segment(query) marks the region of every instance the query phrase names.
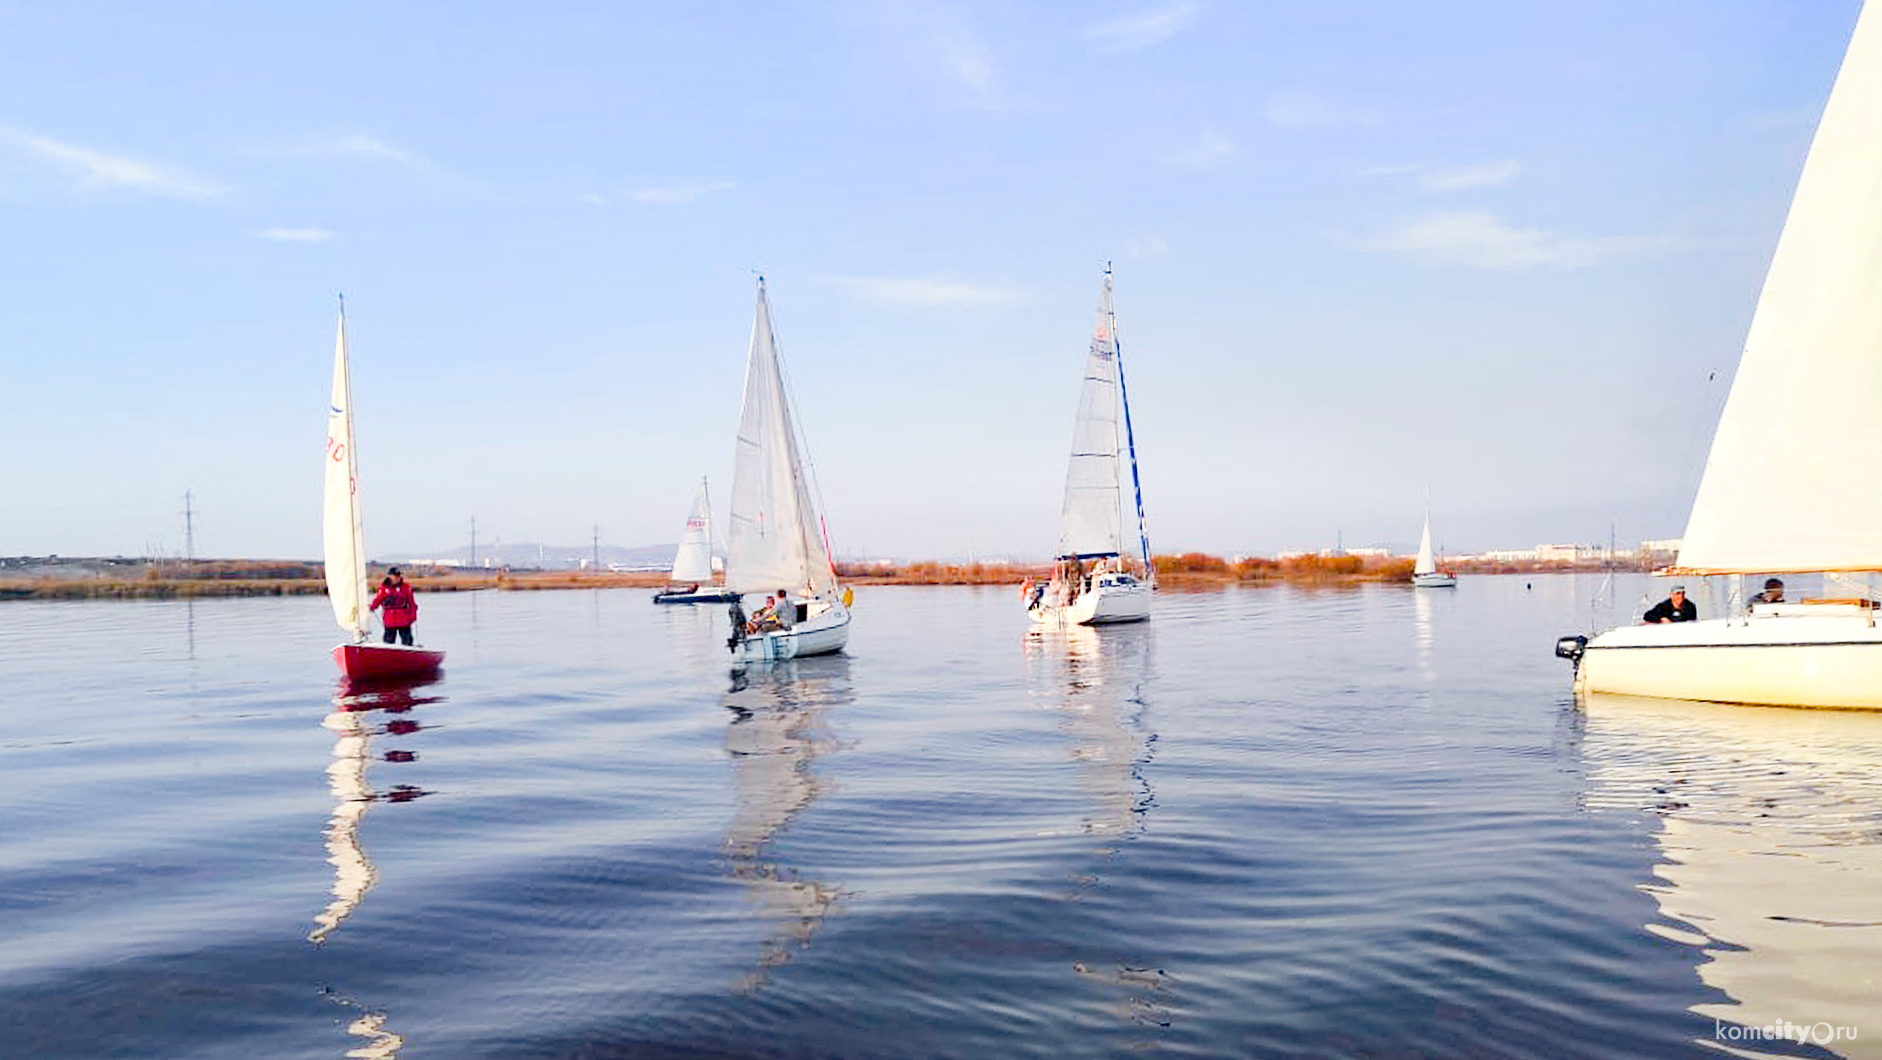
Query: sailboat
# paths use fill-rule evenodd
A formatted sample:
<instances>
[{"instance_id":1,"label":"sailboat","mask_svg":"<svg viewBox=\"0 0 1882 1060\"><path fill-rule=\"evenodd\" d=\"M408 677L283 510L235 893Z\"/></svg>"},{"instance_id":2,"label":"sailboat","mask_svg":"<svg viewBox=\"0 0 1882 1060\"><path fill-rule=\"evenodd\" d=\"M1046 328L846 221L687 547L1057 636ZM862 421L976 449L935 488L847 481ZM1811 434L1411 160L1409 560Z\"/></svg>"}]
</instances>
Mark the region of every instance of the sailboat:
<instances>
[{"instance_id":1,"label":"sailboat","mask_svg":"<svg viewBox=\"0 0 1882 1060\"><path fill-rule=\"evenodd\" d=\"M1087 361L1071 447L1062 512L1060 546L1050 583L1026 591L1028 611L1035 630L1147 620L1154 577L1144 520L1142 497L1113 303L1112 273L1107 265ZM1138 542L1145 581L1127 569L1121 514L1121 455L1127 455L1136 502ZM1123 450L1120 454L1120 418L1123 426Z\"/></svg>"},{"instance_id":2,"label":"sailboat","mask_svg":"<svg viewBox=\"0 0 1882 1060\"><path fill-rule=\"evenodd\" d=\"M1457 582L1456 576L1439 570L1432 544L1430 516L1427 512L1412 576L1413 587L1428 588L1455 587Z\"/></svg>"},{"instance_id":3,"label":"sailboat","mask_svg":"<svg viewBox=\"0 0 1882 1060\"><path fill-rule=\"evenodd\" d=\"M348 353L342 304L335 353L325 461L325 489L323 529L326 589L339 627L352 639L333 648L332 655L348 678L365 679L422 674L439 669L446 653L415 646L369 643L365 620L370 598L359 500Z\"/></svg>"},{"instance_id":4,"label":"sailboat","mask_svg":"<svg viewBox=\"0 0 1882 1060\"><path fill-rule=\"evenodd\" d=\"M736 451L729 519L726 588L738 596L730 606L733 632L727 644L736 663L780 660L840 651L849 633L851 593L840 588L801 452L770 317L764 280L760 277ZM754 612L748 622L741 599L743 594L778 594L771 613Z\"/></svg>"},{"instance_id":5,"label":"sailboat","mask_svg":"<svg viewBox=\"0 0 1882 1060\"><path fill-rule=\"evenodd\" d=\"M1560 637L1555 654L1575 661L1577 691L1765 705L1882 709L1882 634L1871 598L1742 605L1742 575L1807 572L1843 575L1882 570L1882 493L1870 480L1882 439L1882 300L1875 295L1882 282L1882 150L1882 16L1873 6L1860 13L1843 63L1812 142L1752 323L1672 572L1687 577L1730 576L1732 602L1722 617L1618 628L1593 637Z\"/></svg>"},{"instance_id":6,"label":"sailboat","mask_svg":"<svg viewBox=\"0 0 1882 1060\"><path fill-rule=\"evenodd\" d=\"M710 586L713 573L709 490L706 480L702 479L701 485L685 524L669 577L672 586L655 594L654 603L661 604L721 603L735 600L737 596L728 589Z\"/></svg>"}]
</instances>

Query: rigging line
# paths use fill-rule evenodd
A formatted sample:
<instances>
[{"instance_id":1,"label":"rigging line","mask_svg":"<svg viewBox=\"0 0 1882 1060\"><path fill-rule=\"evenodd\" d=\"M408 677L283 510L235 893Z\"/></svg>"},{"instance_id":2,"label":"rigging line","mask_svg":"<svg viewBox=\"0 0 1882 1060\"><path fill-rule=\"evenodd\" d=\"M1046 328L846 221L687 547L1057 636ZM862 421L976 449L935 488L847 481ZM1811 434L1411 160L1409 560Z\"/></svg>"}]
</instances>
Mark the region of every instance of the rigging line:
<instances>
[{"instance_id":1,"label":"rigging line","mask_svg":"<svg viewBox=\"0 0 1882 1060\"><path fill-rule=\"evenodd\" d=\"M1124 374L1121 343L1116 324L1114 308L1111 313L1110 329L1116 367L1120 402L1122 406L1125 431L1132 475L1140 540L1146 576L1155 585L1154 570L1151 566L1150 552L1142 493Z\"/></svg>"},{"instance_id":2,"label":"rigging line","mask_svg":"<svg viewBox=\"0 0 1882 1060\"><path fill-rule=\"evenodd\" d=\"M1729 385L1721 389L1723 396L1714 396L1718 393L1713 386L1723 369L1709 369L1705 379L1696 389L1693 412L1688 417L1689 424L1685 450L1677 471L1684 476L1692 495L1696 495L1709 461L1709 451L1704 462L1699 459L1700 447L1714 439L1723 414L1723 406L1730 394Z\"/></svg>"},{"instance_id":3,"label":"rigging line","mask_svg":"<svg viewBox=\"0 0 1882 1060\"><path fill-rule=\"evenodd\" d=\"M795 435L802 464L809 477L810 487L817 506L818 524L823 539L821 543L833 584L835 580L834 550L824 516L826 506L821 495L820 482L816 473L807 434L800 415L791 415L788 419ZM776 335L775 321L771 316L769 301L767 296L767 321L770 326L770 338L774 358L792 410L802 410L787 363Z\"/></svg>"}]
</instances>

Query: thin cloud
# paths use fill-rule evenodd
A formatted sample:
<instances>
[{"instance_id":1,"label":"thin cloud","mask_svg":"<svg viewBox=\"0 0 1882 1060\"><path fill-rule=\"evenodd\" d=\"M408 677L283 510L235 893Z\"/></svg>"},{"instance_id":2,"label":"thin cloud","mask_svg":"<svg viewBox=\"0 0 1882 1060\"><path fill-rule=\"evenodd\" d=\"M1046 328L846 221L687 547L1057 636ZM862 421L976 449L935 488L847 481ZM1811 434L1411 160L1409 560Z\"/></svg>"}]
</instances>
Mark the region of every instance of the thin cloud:
<instances>
[{"instance_id":1,"label":"thin cloud","mask_svg":"<svg viewBox=\"0 0 1882 1060\"><path fill-rule=\"evenodd\" d=\"M416 153L391 145L372 137L361 135L353 135L340 138L331 144L332 153L347 154L362 157L379 158L410 165L423 165L427 162Z\"/></svg>"},{"instance_id":2,"label":"thin cloud","mask_svg":"<svg viewBox=\"0 0 1882 1060\"><path fill-rule=\"evenodd\" d=\"M649 188L628 192L627 196L631 201L646 205L671 205L689 203L705 195L730 190L736 186L733 182L715 182L702 184Z\"/></svg>"},{"instance_id":3,"label":"thin cloud","mask_svg":"<svg viewBox=\"0 0 1882 1060\"><path fill-rule=\"evenodd\" d=\"M1169 243L1164 238L1157 236L1144 237L1127 239L1125 243L1126 253L1133 258L1164 257L1170 253Z\"/></svg>"},{"instance_id":4,"label":"thin cloud","mask_svg":"<svg viewBox=\"0 0 1882 1060\"><path fill-rule=\"evenodd\" d=\"M578 201L600 206L606 206L610 205L610 201L606 196L596 193L586 193L578 196Z\"/></svg>"},{"instance_id":5,"label":"thin cloud","mask_svg":"<svg viewBox=\"0 0 1882 1060\"><path fill-rule=\"evenodd\" d=\"M435 169L431 162L418 153L367 135L354 134L343 136L317 139L262 149L263 154L287 157L343 157L380 159L415 168Z\"/></svg>"},{"instance_id":6,"label":"thin cloud","mask_svg":"<svg viewBox=\"0 0 1882 1060\"><path fill-rule=\"evenodd\" d=\"M180 169L104 152L18 130L0 128L0 141L12 144L31 157L78 178L78 187L86 189L126 189L166 197L200 201L219 197L227 190Z\"/></svg>"},{"instance_id":7,"label":"thin cloud","mask_svg":"<svg viewBox=\"0 0 1882 1060\"><path fill-rule=\"evenodd\" d=\"M1196 143L1171 156L1168 161L1178 167L1195 170L1207 170L1215 168L1235 153L1235 144L1225 136L1213 128L1205 128Z\"/></svg>"},{"instance_id":8,"label":"thin cloud","mask_svg":"<svg viewBox=\"0 0 1882 1060\"><path fill-rule=\"evenodd\" d=\"M335 237L335 233L327 229L316 227L302 228L268 228L255 233L256 237L268 240L282 242L313 243L329 241Z\"/></svg>"},{"instance_id":9,"label":"thin cloud","mask_svg":"<svg viewBox=\"0 0 1882 1060\"><path fill-rule=\"evenodd\" d=\"M979 37L962 5L934 0L903 0L878 7L878 15L887 19L893 33L903 39L912 67L924 68L939 78L954 97L975 108L993 110L1006 106L992 49Z\"/></svg>"},{"instance_id":10,"label":"thin cloud","mask_svg":"<svg viewBox=\"0 0 1882 1060\"><path fill-rule=\"evenodd\" d=\"M1194 3L1182 2L1168 7L1138 15L1123 17L1088 26L1081 35L1107 49L1133 51L1151 47L1188 27L1194 19L1197 8Z\"/></svg>"},{"instance_id":11,"label":"thin cloud","mask_svg":"<svg viewBox=\"0 0 1882 1060\"><path fill-rule=\"evenodd\" d=\"M1281 128L1330 128L1373 126L1382 124L1383 118L1376 110L1360 107L1309 92L1282 92L1269 94L1260 103L1260 113L1270 123Z\"/></svg>"},{"instance_id":12,"label":"thin cloud","mask_svg":"<svg viewBox=\"0 0 1882 1060\"><path fill-rule=\"evenodd\" d=\"M964 283L922 279L902 279L835 276L828 279L845 286L868 300L896 305L939 307L1014 303L1022 300L1023 294L1017 290Z\"/></svg>"},{"instance_id":13,"label":"thin cloud","mask_svg":"<svg viewBox=\"0 0 1882 1060\"><path fill-rule=\"evenodd\" d=\"M1493 187L1507 182L1521 171L1521 164L1515 160L1503 160L1471 166L1426 171L1419 180L1421 190L1428 192L1443 192Z\"/></svg>"},{"instance_id":14,"label":"thin cloud","mask_svg":"<svg viewBox=\"0 0 1882 1060\"><path fill-rule=\"evenodd\" d=\"M1356 243L1360 250L1411 257L1429 264L1457 265L1499 271L1519 271L1535 268L1581 268L1619 255L1672 246L1667 239L1655 237L1618 237L1584 238L1559 236L1545 231L1514 227L1494 215L1482 212L1462 212L1437 215L1406 223L1379 236Z\"/></svg>"}]
</instances>

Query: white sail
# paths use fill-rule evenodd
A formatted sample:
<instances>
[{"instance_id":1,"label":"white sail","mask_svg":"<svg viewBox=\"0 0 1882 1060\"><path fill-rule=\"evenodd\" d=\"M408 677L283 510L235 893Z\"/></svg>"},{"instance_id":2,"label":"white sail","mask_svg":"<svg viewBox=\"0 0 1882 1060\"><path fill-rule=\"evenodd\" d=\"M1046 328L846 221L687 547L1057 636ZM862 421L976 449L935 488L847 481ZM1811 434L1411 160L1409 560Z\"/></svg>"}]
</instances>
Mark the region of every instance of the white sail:
<instances>
[{"instance_id":1,"label":"white sail","mask_svg":"<svg viewBox=\"0 0 1882 1060\"><path fill-rule=\"evenodd\" d=\"M707 484L703 480L686 522L670 575L672 582L693 584L709 582L712 574L711 557L710 506Z\"/></svg>"},{"instance_id":2,"label":"white sail","mask_svg":"<svg viewBox=\"0 0 1882 1060\"><path fill-rule=\"evenodd\" d=\"M336 344L327 438L323 530L326 588L338 624L357 639L363 637L363 612L366 601L366 572L357 489L357 469L353 439L349 365L342 310Z\"/></svg>"},{"instance_id":3,"label":"white sail","mask_svg":"<svg viewBox=\"0 0 1882 1060\"><path fill-rule=\"evenodd\" d=\"M726 586L737 593L770 592L783 589L826 598L835 594L835 577L800 456L793 421L769 315L764 284L760 278L740 425L738 431L729 519Z\"/></svg>"},{"instance_id":4,"label":"white sail","mask_svg":"<svg viewBox=\"0 0 1882 1060\"><path fill-rule=\"evenodd\" d=\"M1882 14L1870 8L1861 14L1808 156L1752 324L1683 540L1677 565L1693 571L1754 572L1882 569L1882 491L1850 473L1882 448L1882 267Z\"/></svg>"},{"instance_id":5,"label":"white sail","mask_svg":"<svg viewBox=\"0 0 1882 1060\"><path fill-rule=\"evenodd\" d=\"M1072 440L1061 523L1060 556L1116 555L1122 552L1118 431L1117 354L1111 280L1107 271L1097 313Z\"/></svg>"},{"instance_id":6,"label":"white sail","mask_svg":"<svg viewBox=\"0 0 1882 1060\"><path fill-rule=\"evenodd\" d=\"M1424 525L1418 552L1413 571L1414 575L1435 573L1437 569L1432 545L1430 520L1428 515Z\"/></svg>"}]
</instances>

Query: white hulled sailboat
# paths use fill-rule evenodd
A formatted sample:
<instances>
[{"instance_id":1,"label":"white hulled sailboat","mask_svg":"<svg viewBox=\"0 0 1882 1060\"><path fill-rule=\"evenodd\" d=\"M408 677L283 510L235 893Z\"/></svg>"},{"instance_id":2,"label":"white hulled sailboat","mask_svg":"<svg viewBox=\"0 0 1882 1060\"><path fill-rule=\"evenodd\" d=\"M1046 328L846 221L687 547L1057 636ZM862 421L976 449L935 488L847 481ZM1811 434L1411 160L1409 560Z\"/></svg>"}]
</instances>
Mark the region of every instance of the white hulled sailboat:
<instances>
[{"instance_id":1,"label":"white hulled sailboat","mask_svg":"<svg viewBox=\"0 0 1882 1060\"><path fill-rule=\"evenodd\" d=\"M755 611L748 623L740 599L731 604L733 631L728 645L736 662L772 661L839 651L847 643L850 594L839 586L799 446L761 276L736 448L727 545L726 588L735 594L780 594L771 617Z\"/></svg>"},{"instance_id":2,"label":"white hulled sailboat","mask_svg":"<svg viewBox=\"0 0 1882 1060\"><path fill-rule=\"evenodd\" d=\"M1456 577L1439 569L1432 543L1430 516L1427 512L1412 575L1413 587L1433 588L1444 587L1455 587L1457 583Z\"/></svg>"},{"instance_id":3,"label":"white hulled sailboat","mask_svg":"<svg viewBox=\"0 0 1882 1060\"><path fill-rule=\"evenodd\" d=\"M439 669L446 653L417 646L368 643L365 622L370 597L359 498L350 380L350 368L342 304L336 343L326 448L323 529L325 583L338 625L352 638L332 649L335 661L349 678L364 679L422 674Z\"/></svg>"},{"instance_id":4,"label":"white hulled sailboat","mask_svg":"<svg viewBox=\"0 0 1882 1060\"><path fill-rule=\"evenodd\" d=\"M1111 271L1107 266L1085 371L1067 473L1057 565L1050 583L1026 592L1028 612L1036 629L1147 620L1155 570L1151 564L1114 308ZM1122 549L1120 420L1135 493L1141 570L1134 574Z\"/></svg>"},{"instance_id":5,"label":"white hulled sailboat","mask_svg":"<svg viewBox=\"0 0 1882 1060\"><path fill-rule=\"evenodd\" d=\"M656 593L654 603L665 604L718 603L736 600L736 594L727 589L711 585L713 573L711 524L709 491L706 480L702 479L701 485L685 524L669 577L672 587Z\"/></svg>"},{"instance_id":6,"label":"white hulled sailboat","mask_svg":"<svg viewBox=\"0 0 1882 1060\"><path fill-rule=\"evenodd\" d=\"M1750 330L1682 542L1675 573L1702 576L1816 572L1836 574L1882 570L1882 492L1869 482L1867 465L1882 449L1882 277L1882 22L1882 16L1867 8L1860 16L1812 144ZM1577 660L1578 691L1798 707L1882 708L1882 634L1870 599L1739 606L1736 590L1730 614L1700 621L1622 627L1594 637L1558 640L1557 654Z\"/></svg>"}]
</instances>

